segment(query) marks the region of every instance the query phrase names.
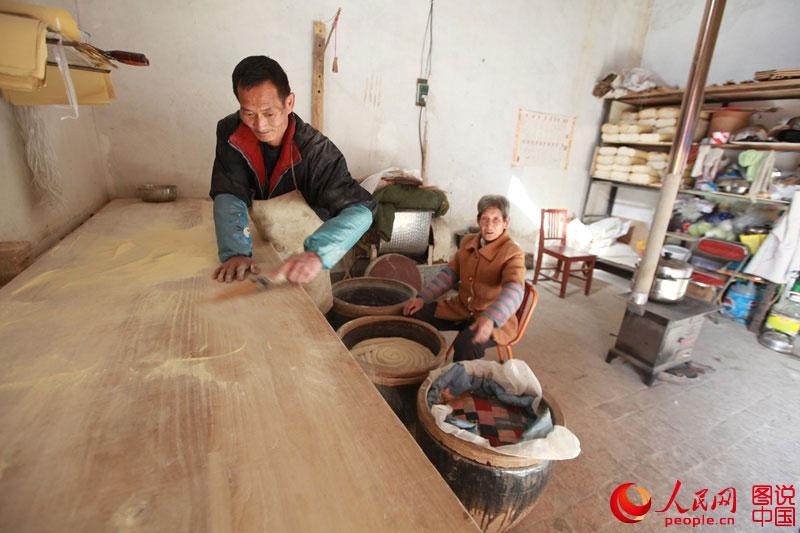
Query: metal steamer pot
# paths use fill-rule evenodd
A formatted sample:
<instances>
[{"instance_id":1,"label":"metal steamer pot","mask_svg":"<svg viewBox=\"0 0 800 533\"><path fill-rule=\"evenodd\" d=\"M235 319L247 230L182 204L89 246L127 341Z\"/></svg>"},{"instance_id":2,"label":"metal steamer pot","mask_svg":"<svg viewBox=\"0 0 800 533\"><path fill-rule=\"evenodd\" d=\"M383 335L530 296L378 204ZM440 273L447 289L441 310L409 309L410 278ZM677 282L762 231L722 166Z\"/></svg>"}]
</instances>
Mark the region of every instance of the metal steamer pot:
<instances>
[{"instance_id":1,"label":"metal steamer pot","mask_svg":"<svg viewBox=\"0 0 800 533\"><path fill-rule=\"evenodd\" d=\"M681 300L685 294L694 269L688 262L670 258L668 253L665 257L660 260L656 271L656 275L650 291L650 299L660 302L676 302Z\"/></svg>"}]
</instances>

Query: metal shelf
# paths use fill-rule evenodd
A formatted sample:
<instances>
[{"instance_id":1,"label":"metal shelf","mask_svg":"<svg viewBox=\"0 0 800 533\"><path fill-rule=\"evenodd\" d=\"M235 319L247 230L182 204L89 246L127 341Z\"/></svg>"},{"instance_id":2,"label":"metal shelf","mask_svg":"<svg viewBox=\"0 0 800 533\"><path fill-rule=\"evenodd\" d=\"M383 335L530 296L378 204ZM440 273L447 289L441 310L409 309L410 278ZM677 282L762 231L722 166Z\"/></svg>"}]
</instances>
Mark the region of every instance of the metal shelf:
<instances>
[{"instance_id":1,"label":"metal shelf","mask_svg":"<svg viewBox=\"0 0 800 533\"><path fill-rule=\"evenodd\" d=\"M670 148L674 144L670 141L654 142L636 142L614 141L602 141L601 145L602 144L607 145L615 145L636 146L649 147L666 148ZM698 143L693 143L694 146Z\"/></svg>"},{"instance_id":2,"label":"metal shelf","mask_svg":"<svg viewBox=\"0 0 800 533\"><path fill-rule=\"evenodd\" d=\"M763 198L752 199L748 196L738 194L712 191L707 191L688 189L681 189L678 193L688 194L698 196L715 196L733 199L739 201L759 204L775 205L785 207L789 206L791 202L780 200L775 200Z\"/></svg>"},{"instance_id":3,"label":"metal shelf","mask_svg":"<svg viewBox=\"0 0 800 533\"><path fill-rule=\"evenodd\" d=\"M622 187L652 190L658 191L662 189L660 185L648 185L626 182L603 178L593 177L592 175L591 180L604 183L607 183L614 186L618 186Z\"/></svg>"},{"instance_id":4,"label":"metal shelf","mask_svg":"<svg viewBox=\"0 0 800 533\"><path fill-rule=\"evenodd\" d=\"M765 100L800 99L800 78L757 82L751 81L735 84L707 86L704 91L704 103L720 103ZM606 100L604 104L604 119L609 117L611 105L615 102L636 106L680 105L684 95L684 89L659 89ZM610 184L605 216L612 216L618 188L625 188L656 191L662 190L660 186L635 184L591 176L586 190L582 208L582 218L603 215L588 215L586 211L592 188L596 182ZM757 150L781 152L800 152L800 143L774 143L743 142L713 145L726 150ZM608 145L623 145L665 150L672 148L673 142L642 143L617 141L613 142L602 141L602 135L598 132L597 146ZM752 201L749 197L730 193L698 191L682 188L679 193L701 196L707 196L745 202ZM753 203L785 209L791 202L758 198ZM681 232L666 232L667 237L690 243L699 240ZM615 264L608 266L618 272L622 270L623 265ZM598 257L598 262L609 263Z\"/></svg>"},{"instance_id":5,"label":"metal shelf","mask_svg":"<svg viewBox=\"0 0 800 533\"><path fill-rule=\"evenodd\" d=\"M596 261L596 268L606 271L618 276L632 280L635 268L623 263L619 263L601 256L597 256Z\"/></svg>"},{"instance_id":6,"label":"metal shelf","mask_svg":"<svg viewBox=\"0 0 800 533\"><path fill-rule=\"evenodd\" d=\"M714 196L728 198L738 201L786 207L790 205L790 201L768 199L766 198L758 198L754 200L748 196L731 193L712 191L706 191L690 189L680 189L678 194L687 194L697 196ZM610 184L611 186L627 188L641 189L655 191L660 191L662 186L647 185L637 184L596 177L591 177L591 181Z\"/></svg>"},{"instance_id":7,"label":"metal shelf","mask_svg":"<svg viewBox=\"0 0 800 533\"><path fill-rule=\"evenodd\" d=\"M772 151L800 152L800 143L778 142L737 142L718 145L713 145L713 146L726 149L741 150L747 150L751 149L755 150Z\"/></svg>"},{"instance_id":8,"label":"metal shelf","mask_svg":"<svg viewBox=\"0 0 800 533\"><path fill-rule=\"evenodd\" d=\"M686 242L695 242L699 239L688 234L681 232L670 232L666 232L666 236L680 240Z\"/></svg>"},{"instance_id":9,"label":"metal shelf","mask_svg":"<svg viewBox=\"0 0 800 533\"><path fill-rule=\"evenodd\" d=\"M800 152L800 143L772 142L735 142L737 143L714 144L710 144L711 147L733 150L751 150L794 152ZM673 142L654 142L650 143L640 142L604 141L601 144L608 145L614 145L637 146L655 148L671 148ZM701 143L693 143L692 146L699 146Z\"/></svg>"}]
</instances>

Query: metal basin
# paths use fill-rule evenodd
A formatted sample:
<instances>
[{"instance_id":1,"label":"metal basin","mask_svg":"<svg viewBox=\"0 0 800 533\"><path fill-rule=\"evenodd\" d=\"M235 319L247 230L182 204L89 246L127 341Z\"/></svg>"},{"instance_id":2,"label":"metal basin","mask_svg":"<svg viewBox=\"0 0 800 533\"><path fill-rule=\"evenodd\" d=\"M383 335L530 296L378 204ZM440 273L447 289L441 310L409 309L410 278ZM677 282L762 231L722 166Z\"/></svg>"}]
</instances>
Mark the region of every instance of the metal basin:
<instances>
[{"instance_id":1,"label":"metal basin","mask_svg":"<svg viewBox=\"0 0 800 533\"><path fill-rule=\"evenodd\" d=\"M138 189L141 199L146 202L170 202L175 200L177 196L177 185L171 185L145 184L138 187Z\"/></svg>"}]
</instances>

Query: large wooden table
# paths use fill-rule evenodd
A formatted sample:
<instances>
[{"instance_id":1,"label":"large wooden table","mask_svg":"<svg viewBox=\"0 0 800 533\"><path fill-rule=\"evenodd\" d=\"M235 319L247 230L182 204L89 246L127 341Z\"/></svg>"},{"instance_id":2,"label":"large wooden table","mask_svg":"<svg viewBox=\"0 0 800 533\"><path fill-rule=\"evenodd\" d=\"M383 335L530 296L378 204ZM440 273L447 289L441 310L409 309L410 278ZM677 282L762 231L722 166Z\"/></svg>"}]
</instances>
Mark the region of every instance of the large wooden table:
<instances>
[{"instance_id":1,"label":"large wooden table","mask_svg":"<svg viewBox=\"0 0 800 533\"><path fill-rule=\"evenodd\" d=\"M184 200L169 204L149 204L116 199L0 291L0 531L32 531L473 531L473 521L394 415L304 292L292 285L216 303L212 298L233 287L212 281L210 275L217 263L210 201ZM258 242L255 256L265 268L279 264L270 246Z\"/></svg>"}]
</instances>

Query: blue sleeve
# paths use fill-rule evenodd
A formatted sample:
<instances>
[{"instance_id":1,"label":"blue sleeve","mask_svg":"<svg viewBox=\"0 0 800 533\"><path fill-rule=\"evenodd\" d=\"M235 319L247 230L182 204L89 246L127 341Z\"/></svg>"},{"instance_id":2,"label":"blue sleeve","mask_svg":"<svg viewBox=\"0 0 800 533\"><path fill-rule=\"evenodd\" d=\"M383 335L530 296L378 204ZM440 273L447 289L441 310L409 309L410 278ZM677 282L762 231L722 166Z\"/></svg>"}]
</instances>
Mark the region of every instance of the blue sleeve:
<instances>
[{"instance_id":1,"label":"blue sleeve","mask_svg":"<svg viewBox=\"0 0 800 533\"><path fill-rule=\"evenodd\" d=\"M341 210L338 215L328 220L304 241L304 250L314 252L320 257L324 269L329 269L336 264L370 227L372 223L372 213L369 208L361 204L357 204Z\"/></svg>"},{"instance_id":2,"label":"blue sleeve","mask_svg":"<svg viewBox=\"0 0 800 533\"><path fill-rule=\"evenodd\" d=\"M248 226L247 207L246 203L236 196L231 194L217 194L214 199L214 218L219 258L222 263L234 256L252 256L252 239Z\"/></svg>"}]
</instances>

